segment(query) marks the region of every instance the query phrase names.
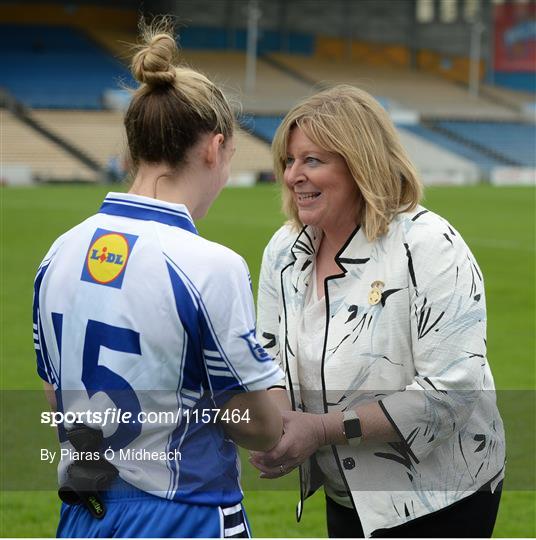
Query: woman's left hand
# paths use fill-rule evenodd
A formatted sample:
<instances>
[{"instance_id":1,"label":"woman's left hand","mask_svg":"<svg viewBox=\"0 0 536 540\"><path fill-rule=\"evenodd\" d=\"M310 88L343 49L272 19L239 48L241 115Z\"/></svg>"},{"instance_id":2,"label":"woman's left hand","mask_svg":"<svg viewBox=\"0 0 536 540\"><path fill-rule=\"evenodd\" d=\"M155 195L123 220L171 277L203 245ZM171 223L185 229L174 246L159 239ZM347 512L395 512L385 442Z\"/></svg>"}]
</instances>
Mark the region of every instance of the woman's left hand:
<instances>
[{"instance_id":1,"label":"woman's left hand","mask_svg":"<svg viewBox=\"0 0 536 540\"><path fill-rule=\"evenodd\" d=\"M321 446L325 444L325 432L322 422L322 415L290 411L286 411L281 413L283 418L283 435L280 441L274 448L267 452L250 452L250 461L261 473L260 477L272 479L281 477L287 474L302 463Z\"/></svg>"}]
</instances>

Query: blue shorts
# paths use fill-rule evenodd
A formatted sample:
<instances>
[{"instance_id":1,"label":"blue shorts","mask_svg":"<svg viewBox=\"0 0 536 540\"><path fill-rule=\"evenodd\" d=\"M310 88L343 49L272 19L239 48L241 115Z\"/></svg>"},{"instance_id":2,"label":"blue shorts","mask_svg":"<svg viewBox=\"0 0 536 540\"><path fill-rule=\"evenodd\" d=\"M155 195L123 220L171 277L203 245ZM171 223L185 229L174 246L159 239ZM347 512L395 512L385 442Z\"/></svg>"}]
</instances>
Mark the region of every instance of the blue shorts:
<instances>
[{"instance_id":1,"label":"blue shorts","mask_svg":"<svg viewBox=\"0 0 536 540\"><path fill-rule=\"evenodd\" d=\"M154 496L123 483L130 488L110 491L102 497L107 510L103 519L95 519L83 505L70 505L62 504L57 534L57 538L89 538L110 537L125 538L251 538L249 527L244 509L241 503L228 507L188 504L172 501Z\"/></svg>"}]
</instances>

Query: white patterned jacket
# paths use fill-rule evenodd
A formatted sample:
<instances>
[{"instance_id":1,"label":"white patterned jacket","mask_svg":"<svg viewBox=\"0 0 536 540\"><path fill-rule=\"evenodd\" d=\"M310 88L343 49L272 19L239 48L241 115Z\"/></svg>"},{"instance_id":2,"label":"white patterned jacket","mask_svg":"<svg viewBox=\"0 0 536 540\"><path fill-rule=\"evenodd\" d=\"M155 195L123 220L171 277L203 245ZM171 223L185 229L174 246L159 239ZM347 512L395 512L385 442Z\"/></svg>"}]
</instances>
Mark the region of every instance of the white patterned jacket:
<instances>
[{"instance_id":1,"label":"white patterned jacket","mask_svg":"<svg viewBox=\"0 0 536 540\"><path fill-rule=\"evenodd\" d=\"M445 219L419 206L415 211L398 215L391 224L387 234L370 243L358 227L335 258L342 272L325 280L326 326L323 350L317 351L322 359L322 397L325 411L344 410L370 400L377 400L403 441L395 444L363 443L360 447L332 446L334 456L367 536L377 529L390 528L445 507L470 494L491 480L493 489L504 476L505 446L503 424L496 406L493 378L486 358L486 311L482 274L472 254L460 235ZM260 278L258 304L258 337L265 349L278 359L286 375L286 384L294 409L303 411L296 357L297 333L321 232L307 225L299 233L286 224L275 233L264 252ZM300 500L297 511L299 521L305 499L322 484L321 474L313 458L300 467ZM372 282L378 280L385 283L380 304L370 305L368 298Z\"/></svg>"}]
</instances>

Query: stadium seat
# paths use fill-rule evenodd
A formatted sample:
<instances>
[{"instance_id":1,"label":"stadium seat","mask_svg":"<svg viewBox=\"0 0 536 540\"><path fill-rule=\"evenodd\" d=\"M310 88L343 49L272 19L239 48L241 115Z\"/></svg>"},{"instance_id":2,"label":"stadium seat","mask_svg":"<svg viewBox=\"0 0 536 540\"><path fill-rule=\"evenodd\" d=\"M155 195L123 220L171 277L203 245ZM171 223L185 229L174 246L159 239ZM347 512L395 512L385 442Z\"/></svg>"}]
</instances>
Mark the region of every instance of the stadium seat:
<instances>
[{"instance_id":1,"label":"stadium seat","mask_svg":"<svg viewBox=\"0 0 536 540\"><path fill-rule=\"evenodd\" d=\"M347 83L360 87L376 96L380 96L398 103L407 108L417 111L422 115L442 118L459 116L473 118L505 120L516 120L520 118L520 114L507 107L485 98L471 96L465 88L434 75L402 67L361 64L348 61L337 61L278 53L270 55L274 60L297 74L322 86L330 86L341 83Z\"/></svg>"},{"instance_id":2,"label":"stadium seat","mask_svg":"<svg viewBox=\"0 0 536 540\"><path fill-rule=\"evenodd\" d=\"M487 173L483 171L483 167L475 160L456 152L435 140L431 140L421 133L417 133L405 125L397 127L402 144L415 166L421 178L426 185L438 184L443 185L456 185L473 184L479 182Z\"/></svg>"},{"instance_id":3,"label":"stadium seat","mask_svg":"<svg viewBox=\"0 0 536 540\"><path fill-rule=\"evenodd\" d=\"M513 165L529 167L536 167L536 125L527 123L501 122L484 122L464 121L444 120L438 123L444 130L487 149L492 152L514 162Z\"/></svg>"},{"instance_id":4,"label":"stadium seat","mask_svg":"<svg viewBox=\"0 0 536 540\"><path fill-rule=\"evenodd\" d=\"M2 64L4 68L0 74L0 85L5 87L16 98L27 106L42 108L102 109L101 98L103 93L107 88L119 86L121 80L127 82L131 81L128 71L124 66L83 34L73 28L53 26L27 25L0 25L0 44Z\"/></svg>"},{"instance_id":5,"label":"stadium seat","mask_svg":"<svg viewBox=\"0 0 536 540\"><path fill-rule=\"evenodd\" d=\"M67 141L77 146L104 167L109 165L111 158L117 157L122 160L126 154L126 136L123 125L123 115L119 113L106 111L80 111L36 110L32 115L36 120L47 128ZM232 163L232 175L248 173L256 176L272 169L272 160L269 146L251 134L248 130L238 129L235 138L236 151Z\"/></svg>"},{"instance_id":6,"label":"stadium seat","mask_svg":"<svg viewBox=\"0 0 536 540\"><path fill-rule=\"evenodd\" d=\"M489 155L482 153L470 146L439 132L433 130L425 126L419 124L417 125L408 125L404 126L405 130L416 135L465 159L473 162L478 165L481 169L487 173L494 167L504 165L501 161Z\"/></svg>"},{"instance_id":7,"label":"stadium seat","mask_svg":"<svg viewBox=\"0 0 536 540\"><path fill-rule=\"evenodd\" d=\"M105 111L47 110L37 110L32 113L34 118L48 129L81 149L101 165L106 166L112 156L124 156L126 148L126 139L123 124L123 117L121 113Z\"/></svg>"},{"instance_id":8,"label":"stadium seat","mask_svg":"<svg viewBox=\"0 0 536 540\"><path fill-rule=\"evenodd\" d=\"M96 180L96 173L78 161L60 147L32 129L15 117L7 110L1 108L0 113L3 133L7 136L2 137L2 164L7 165L21 165L30 166L34 178L42 180Z\"/></svg>"},{"instance_id":9,"label":"stadium seat","mask_svg":"<svg viewBox=\"0 0 536 540\"><path fill-rule=\"evenodd\" d=\"M262 116L245 114L240 117L240 121L242 125L260 139L270 144L271 144L276 131L284 116Z\"/></svg>"},{"instance_id":10,"label":"stadium seat","mask_svg":"<svg viewBox=\"0 0 536 540\"><path fill-rule=\"evenodd\" d=\"M232 161L232 171L231 176L243 173L253 173L256 177L261 173L271 172L272 168L272 157L269 145L259 139L246 130L240 129L236 131L234 143L236 147L236 152Z\"/></svg>"},{"instance_id":11,"label":"stadium seat","mask_svg":"<svg viewBox=\"0 0 536 540\"><path fill-rule=\"evenodd\" d=\"M195 68L205 73L223 87L231 98L237 98L246 112L265 115L276 114L284 114L300 99L311 94L314 89L311 85L297 79L265 62L261 59L257 62L256 77L256 82L254 91L248 94L245 88L246 62L246 54L238 52L201 51L183 50L182 53L186 62Z\"/></svg>"}]
</instances>

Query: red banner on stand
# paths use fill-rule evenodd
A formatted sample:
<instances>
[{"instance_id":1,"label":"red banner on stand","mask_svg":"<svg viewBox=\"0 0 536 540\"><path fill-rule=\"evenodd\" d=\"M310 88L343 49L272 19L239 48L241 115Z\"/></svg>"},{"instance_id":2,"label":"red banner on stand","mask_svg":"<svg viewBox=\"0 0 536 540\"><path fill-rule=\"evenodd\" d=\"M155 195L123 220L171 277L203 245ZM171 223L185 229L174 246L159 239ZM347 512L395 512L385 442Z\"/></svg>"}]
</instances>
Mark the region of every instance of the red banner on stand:
<instances>
[{"instance_id":1,"label":"red banner on stand","mask_svg":"<svg viewBox=\"0 0 536 540\"><path fill-rule=\"evenodd\" d=\"M536 72L536 3L532 2L525 3L509 3L495 6L494 17L494 42L495 46L494 67L496 71L517 72L521 71Z\"/></svg>"}]
</instances>

